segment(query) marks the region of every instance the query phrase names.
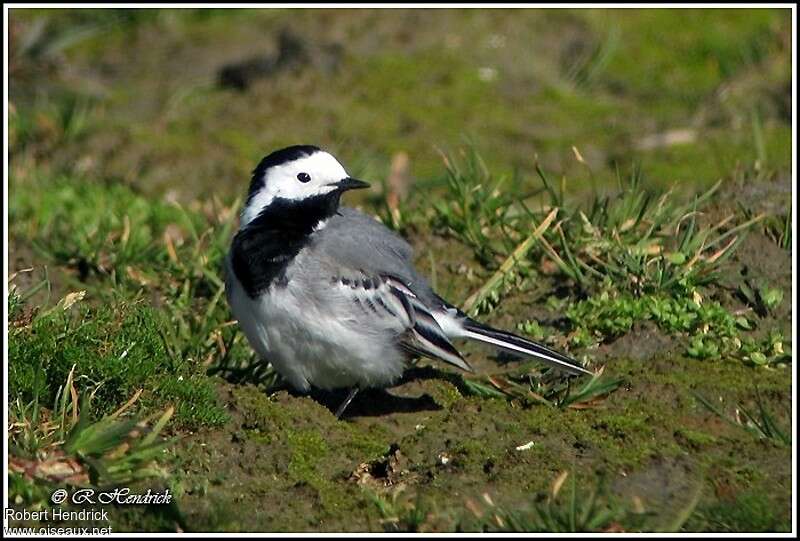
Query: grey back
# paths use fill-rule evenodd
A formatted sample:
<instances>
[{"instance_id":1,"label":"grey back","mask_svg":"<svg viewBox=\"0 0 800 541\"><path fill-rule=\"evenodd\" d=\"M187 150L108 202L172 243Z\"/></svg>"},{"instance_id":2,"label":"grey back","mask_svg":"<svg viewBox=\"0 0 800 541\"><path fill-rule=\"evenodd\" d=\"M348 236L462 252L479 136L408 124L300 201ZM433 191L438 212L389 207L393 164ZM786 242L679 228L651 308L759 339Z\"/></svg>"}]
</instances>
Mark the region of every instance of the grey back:
<instances>
[{"instance_id":1,"label":"grey back","mask_svg":"<svg viewBox=\"0 0 800 541\"><path fill-rule=\"evenodd\" d=\"M347 207L340 207L339 213L330 218L325 227L315 234L309 247L320 260L328 260L335 266L360 271L368 275L392 276L402 281L413 292L425 302L434 302L436 297L431 290L427 280L413 268L413 249L404 239L373 218L357 210Z\"/></svg>"}]
</instances>

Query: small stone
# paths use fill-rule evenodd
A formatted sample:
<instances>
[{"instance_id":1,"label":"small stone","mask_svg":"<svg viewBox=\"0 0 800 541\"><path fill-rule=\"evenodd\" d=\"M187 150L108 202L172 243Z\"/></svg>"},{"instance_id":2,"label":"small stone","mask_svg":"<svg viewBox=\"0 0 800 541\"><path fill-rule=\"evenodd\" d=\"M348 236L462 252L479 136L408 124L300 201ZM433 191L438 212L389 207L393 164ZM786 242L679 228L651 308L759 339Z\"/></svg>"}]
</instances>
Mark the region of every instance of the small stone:
<instances>
[{"instance_id":1,"label":"small stone","mask_svg":"<svg viewBox=\"0 0 800 541\"><path fill-rule=\"evenodd\" d=\"M522 445L516 447L517 452L518 451L523 451L531 449L535 444L534 441L529 441L529 442Z\"/></svg>"}]
</instances>

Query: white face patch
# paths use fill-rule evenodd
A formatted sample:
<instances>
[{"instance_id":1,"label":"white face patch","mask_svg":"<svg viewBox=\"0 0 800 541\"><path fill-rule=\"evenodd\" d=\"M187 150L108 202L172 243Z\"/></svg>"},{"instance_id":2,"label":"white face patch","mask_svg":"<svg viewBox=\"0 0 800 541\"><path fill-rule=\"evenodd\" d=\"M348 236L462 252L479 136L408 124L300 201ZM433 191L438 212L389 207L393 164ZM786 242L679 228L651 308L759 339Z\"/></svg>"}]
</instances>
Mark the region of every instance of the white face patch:
<instances>
[{"instance_id":1,"label":"white face patch","mask_svg":"<svg viewBox=\"0 0 800 541\"><path fill-rule=\"evenodd\" d=\"M311 197L328 193L336 189L332 184L341 181L349 176L343 166L330 154L324 151L320 151L308 156L270 168L266 171L262 188L254 194L243 210L241 216L241 228L257 217L259 213L275 199L303 200ZM298 178L311 179L303 182Z\"/></svg>"}]
</instances>

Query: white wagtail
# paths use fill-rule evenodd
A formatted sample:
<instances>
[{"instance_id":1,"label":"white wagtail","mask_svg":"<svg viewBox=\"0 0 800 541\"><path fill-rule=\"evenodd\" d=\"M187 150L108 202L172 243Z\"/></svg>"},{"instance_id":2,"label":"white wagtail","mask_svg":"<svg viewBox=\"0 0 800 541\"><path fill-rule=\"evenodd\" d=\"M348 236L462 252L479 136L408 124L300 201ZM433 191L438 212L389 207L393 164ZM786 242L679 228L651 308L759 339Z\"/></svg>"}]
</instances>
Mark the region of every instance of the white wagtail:
<instances>
[{"instance_id":1,"label":"white wagtail","mask_svg":"<svg viewBox=\"0 0 800 541\"><path fill-rule=\"evenodd\" d=\"M315 146L287 147L265 156L254 171L240 223L227 258L226 289L231 310L256 353L271 364L295 389L306 393L312 387L327 390L347 388L351 391L336 413L339 417L360 388L387 387L399 379L412 358L422 356L443 361L466 371L473 370L450 341L454 339L474 339L516 354L533 357L572 374L592 374L573 360L536 342L480 324L438 296L412 265L412 249L406 241L374 219L354 209L340 206L340 196L347 190L369 187L368 183L351 178L336 158Z\"/></svg>"}]
</instances>

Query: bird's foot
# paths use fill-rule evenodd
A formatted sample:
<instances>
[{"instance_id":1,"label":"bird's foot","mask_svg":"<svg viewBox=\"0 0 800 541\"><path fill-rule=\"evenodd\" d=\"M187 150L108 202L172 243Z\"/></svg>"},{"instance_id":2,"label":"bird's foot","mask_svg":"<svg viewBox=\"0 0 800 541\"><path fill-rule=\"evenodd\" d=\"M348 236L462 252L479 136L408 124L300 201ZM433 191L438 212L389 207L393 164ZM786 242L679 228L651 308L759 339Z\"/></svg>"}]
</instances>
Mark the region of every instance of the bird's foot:
<instances>
[{"instance_id":1,"label":"bird's foot","mask_svg":"<svg viewBox=\"0 0 800 541\"><path fill-rule=\"evenodd\" d=\"M348 395L342 403L338 408L335 414L335 418L339 419L359 391L359 387L353 387L350 391Z\"/></svg>"}]
</instances>

